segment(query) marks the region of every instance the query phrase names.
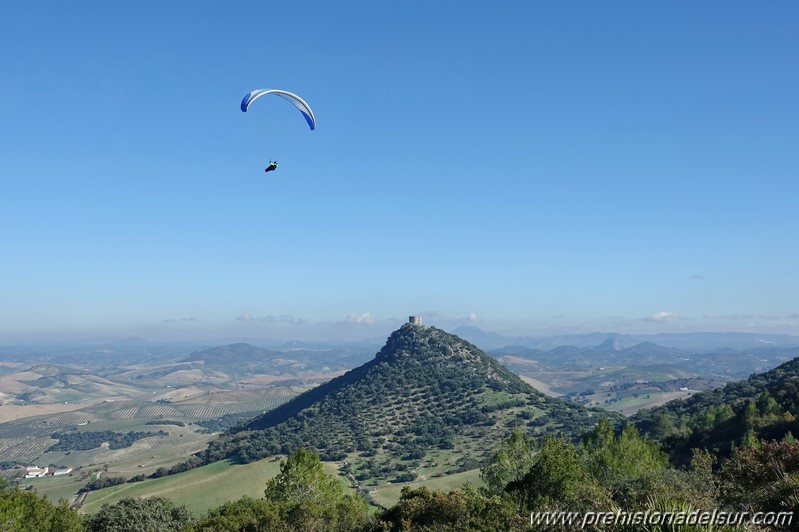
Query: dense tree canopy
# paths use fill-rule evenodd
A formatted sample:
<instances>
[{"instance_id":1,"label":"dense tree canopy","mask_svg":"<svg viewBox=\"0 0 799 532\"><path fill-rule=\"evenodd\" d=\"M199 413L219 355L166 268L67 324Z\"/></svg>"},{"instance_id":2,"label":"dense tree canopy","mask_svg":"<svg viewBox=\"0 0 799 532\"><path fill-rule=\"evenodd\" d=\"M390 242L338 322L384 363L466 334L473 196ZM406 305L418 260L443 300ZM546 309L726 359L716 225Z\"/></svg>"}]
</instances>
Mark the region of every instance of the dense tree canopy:
<instances>
[{"instance_id":1,"label":"dense tree canopy","mask_svg":"<svg viewBox=\"0 0 799 532\"><path fill-rule=\"evenodd\" d=\"M4 532L79 532L84 530L82 519L75 511L71 509L65 500L61 500L56 506L44 498L40 498L34 491L23 491L17 488L9 488L3 479L0 479L0 529Z\"/></svg>"},{"instance_id":2,"label":"dense tree canopy","mask_svg":"<svg viewBox=\"0 0 799 532\"><path fill-rule=\"evenodd\" d=\"M741 444L747 432L751 431L757 439L780 439L790 432L799 434L799 357L766 372L752 375L746 380L732 382L720 388L696 394L686 400L675 400L657 408L640 410L632 419L641 432L663 442L673 462L687 465L693 448L710 449L722 456L729 456L735 446Z\"/></svg>"},{"instance_id":3,"label":"dense tree canopy","mask_svg":"<svg viewBox=\"0 0 799 532\"><path fill-rule=\"evenodd\" d=\"M483 477L489 481L482 493L470 487L445 492L423 488L404 488L398 504L372 515L361 498L347 492L340 480L326 471L317 454L301 448L281 463L280 473L266 483L263 498L244 497L224 504L196 520L186 508L161 498L125 499L113 505L104 505L98 513L84 520L62 500L57 506L29 491L0 486L0 531L93 532L162 531L349 531L353 532L418 531L475 531L528 530L530 512L555 511L673 511L799 511L799 443L792 437L779 441L757 441L757 445L736 448L730 458L719 461L708 451L696 451L690 469L674 469L654 442L646 440L631 425L616 433L610 424L602 423L580 443L549 434L535 441L515 430L499 444L491 462L483 468ZM691 530L728 530L720 527L698 526ZM641 530L634 527L610 527L606 530ZM791 530L783 526L774 526L769 530ZM653 526L652 530L671 530Z\"/></svg>"},{"instance_id":4,"label":"dense tree canopy","mask_svg":"<svg viewBox=\"0 0 799 532\"><path fill-rule=\"evenodd\" d=\"M126 498L113 505L104 504L101 509L87 520L86 525L87 532L170 532L179 531L193 522L194 518L191 512L183 506L178 506L168 499L160 497L152 497L150 498Z\"/></svg>"}]
</instances>

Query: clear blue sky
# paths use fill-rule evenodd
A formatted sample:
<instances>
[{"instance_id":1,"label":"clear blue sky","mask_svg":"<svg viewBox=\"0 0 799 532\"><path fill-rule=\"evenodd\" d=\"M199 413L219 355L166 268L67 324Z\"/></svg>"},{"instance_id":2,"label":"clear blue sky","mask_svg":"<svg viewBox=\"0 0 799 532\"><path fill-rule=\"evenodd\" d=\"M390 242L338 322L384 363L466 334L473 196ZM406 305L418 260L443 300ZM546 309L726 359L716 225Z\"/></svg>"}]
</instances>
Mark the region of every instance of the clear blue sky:
<instances>
[{"instance_id":1,"label":"clear blue sky","mask_svg":"<svg viewBox=\"0 0 799 532\"><path fill-rule=\"evenodd\" d=\"M2 183L0 190L0 342L137 335L153 339L249 337L294 338L371 337L389 331L413 312L447 328L461 322L503 332L753 330L799 335L799 3L787 1L641 1L395 2L46 2L9 4L2 9L0 100ZM247 90L274 87L299 93L314 108L319 127L312 132L288 101L266 97L241 114L238 104ZM277 173L262 173L270 157L281 162Z\"/></svg>"}]
</instances>

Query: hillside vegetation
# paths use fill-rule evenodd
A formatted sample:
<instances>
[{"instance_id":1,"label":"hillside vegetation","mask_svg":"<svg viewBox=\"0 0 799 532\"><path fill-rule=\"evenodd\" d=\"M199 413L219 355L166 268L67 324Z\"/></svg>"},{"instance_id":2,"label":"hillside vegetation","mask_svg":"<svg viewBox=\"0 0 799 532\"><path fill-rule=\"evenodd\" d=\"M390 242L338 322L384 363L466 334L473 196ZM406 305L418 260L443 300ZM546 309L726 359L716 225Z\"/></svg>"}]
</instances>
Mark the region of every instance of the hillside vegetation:
<instances>
[{"instance_id":1,"label":"hillside vegetation","mask_svg":"<svg viewBox=\"0 0 799 532\"><path fill-rule=\"evenodd\" d=\"M63 502L57 506L31 492L7 488L0 479L0 525L5 530L116 532L147 530L152 532L183 531L312 531L369 532L404 531L512 531L532 530L568 530L587 527L608 531L649 530L741 531L752 530L794 530L793 515L799 508L799 445L794 438L778 442L757 441L736 450L715 469L712 454L697 451L688 470L674 469L655 443L644 439L631 424L618 433L604 419L578 443L548 434L534 441L518 430L498 443L489 462L479 471L484 484L479 490L469 486L445 492L424 487L403 489L395 505L374 513L325 469L315 453L301 448L280 463L276 477L260 479L264 496L246 495L198 514L164 496L127 497L103 506L84 519ZM236 467L222 462L172 478L170 482L191 490L190 477L209 487L219 480L220 488L231 484L223 480L224 471ZM611 517L596 528L598 513Z\"/></svg>"},{"instance_id":2,"label":"hillside vegetation","mask_svg":"<svg viewBox=\"0 0 799 532\"><path fill-rule=\"evenodd\" d=\"M614 416L597 409L590 409L543 395L473 345L440 329L407 324L395 331L373 360L291 400L287 403L232 430L230 434L211 444L203 457L206 463L229 457L245 462L280 453L287 454L302 446L317 450L324 460L344 460L356 479L408 481L423 475L451 473L476 468L487 458L487 450L514 427L520 426L534 434L556 431L576 437L591 428L602 415Z\"/></svg>"},{"instance_id":3,"label":"hillside vegetation","mask_svg":"<svg viewBox=\"0 0 799 532\"><path fill-rule=\"evenodd\" d=\"M207 461L223 455L243 461L269 451L297 446L283 462L263 460L242 466L224 459L159 479L126 483L87 494L85 519L64 503L54 505L31 492L0 485L0 528L11 530L84 530L93 532L131 530L327 530L370 532L387 531L530 530L531 513L568 509L586 516L605 511L613 517L641 514L671 516L676 522L613 522L602 530L685 530L756 530L763 530L739 512L765 517L769 530L797 530L791 519L799 510L799 444L792 434L799 408L799 359L717 390L640 413L634 420L645 434L631 423L621 428L618 418L543 396L470 344L436 329L407 325L394 333L374 360L273 410L239 425L202 453ZM452 482L478 479L472 466L479 461L479 487L456 487ZM722 518L713 522L688 522L700 512ZM311 445L341 462L323 464ZM363 499L390 507L369 512ZM573 529L580 523L559 522L553 529ZM553 523L540 523L540 529L552 529ZM686 460L688 447L697 446ZM453 474L471 468L471 474ZM175 424L169 430L186 429Z\"/></svg>"},{"instance_id":4,"label":"hillside vegetation","mask_svg":"<svg viewBox=\"0 0 799 532\"><path fill-rule=\"evenodd\" d=\"M766 372L752 375L748 379L727 384L723 387L696 394L687 399L670 402L658 408L640 411L632 419L641 431L662 442L677 463L685 463L690 456L690 448L710 449L723 455L728 455L736 444L740 445L746 439L782 439L787 433L799 434L799 357Z\"/></svg>"}]
</instances>

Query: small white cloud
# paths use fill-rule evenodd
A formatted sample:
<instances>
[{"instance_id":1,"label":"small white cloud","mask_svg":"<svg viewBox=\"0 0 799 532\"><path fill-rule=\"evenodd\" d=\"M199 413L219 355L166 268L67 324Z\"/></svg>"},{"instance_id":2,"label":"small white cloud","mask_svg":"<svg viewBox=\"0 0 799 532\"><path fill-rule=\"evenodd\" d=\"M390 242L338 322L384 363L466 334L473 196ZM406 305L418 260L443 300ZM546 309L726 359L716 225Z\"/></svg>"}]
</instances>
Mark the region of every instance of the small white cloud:
<instances>
[{"instance_id":1,"label":"small white cloud","mask_svg":"<svg viewBox=\"0 0 799 532\"><path fill-rule=\"evenodd\" d=\"M650 321L673 321L678 319L680 317L677 313L665 311L661 311L651 315L647 320Z\"/></svg>"},{"instance_id":2,"label":"small white cloud","mask_svg":"<svg viewBox=\"0 0 799 532\"><path fill-rule=\"evenodd\" d=\"M355 323L372 324L376 322L376 318L372 314L368 312L364 312L360 314L356 313L352 313L346 317L344 321L350 323Z\"/></svg>"},{"instance_id":3,"label":"small white cloud","mask_svg":"<svg viewBox=\"0 0 799 532\"><path fill-rule=\"evenodd\" d=\"M250 313L246 312L236 318L237 321L252 321L253 319L252 315Z\"/></svg>"},{"instance_id":4,"label":"small white cloud","mask_svg":"<svg viewBox=\"0 0 799 532\"><path fill-rule=\"evenodd\" d=\"M480 321L478 316L475 312L471 312L465 316L459 316L455 317L452 321L459 323L476 323ZM423 315L424 317L429 319L432 321L435 318L427 315ZM441 319L440 315L435 317Z\"/></svg>"}]
</instances>

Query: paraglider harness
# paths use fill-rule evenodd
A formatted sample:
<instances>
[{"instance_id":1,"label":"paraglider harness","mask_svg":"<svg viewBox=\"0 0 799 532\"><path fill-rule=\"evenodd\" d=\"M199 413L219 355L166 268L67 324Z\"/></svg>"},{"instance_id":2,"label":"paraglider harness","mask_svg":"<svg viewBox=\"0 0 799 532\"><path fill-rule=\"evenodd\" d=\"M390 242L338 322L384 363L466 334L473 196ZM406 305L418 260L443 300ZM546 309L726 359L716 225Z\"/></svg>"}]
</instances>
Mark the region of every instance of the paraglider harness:
<instances>
[{"instance_id":1,"label":"paraglider harness","mask_svg":"<svg viewBox=\"0 0 799 532\"><path fill-rule=\"evenodd\" d=\"M273 171L277 169L278 165L277 161L270 161L269 165L266 167L264 171L267 172Z\"/></svg>"}]
</instances>

